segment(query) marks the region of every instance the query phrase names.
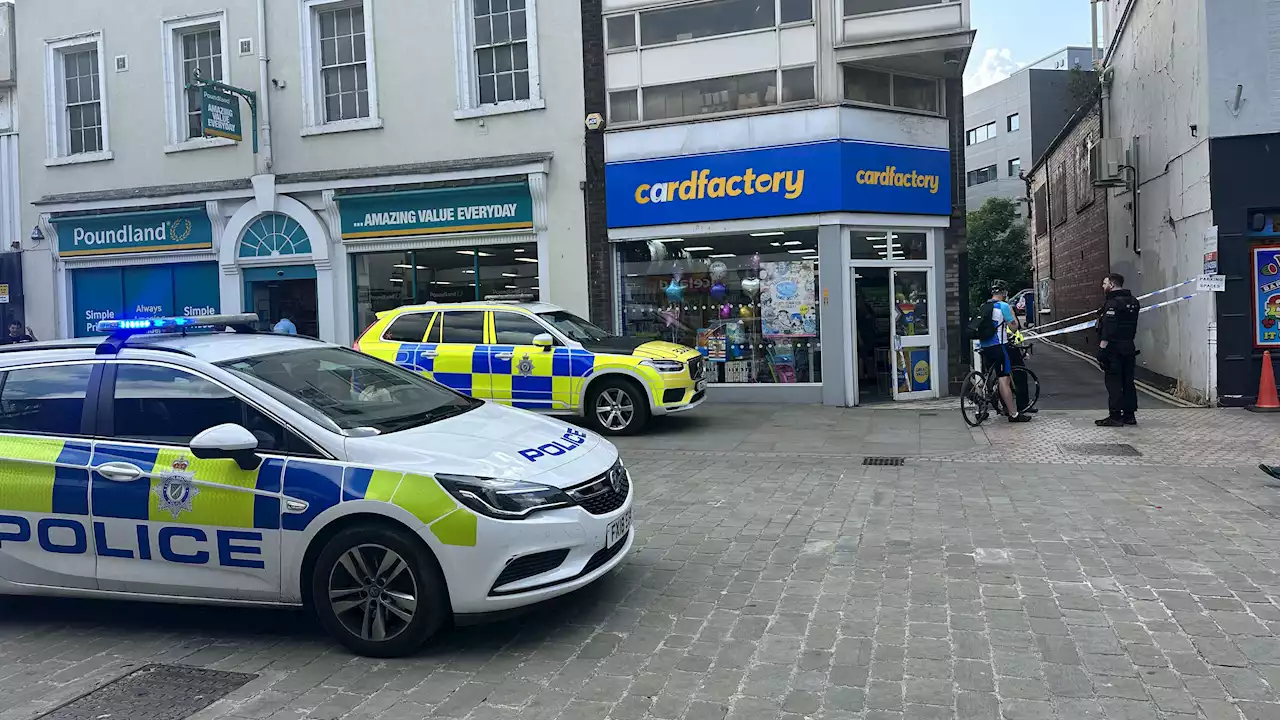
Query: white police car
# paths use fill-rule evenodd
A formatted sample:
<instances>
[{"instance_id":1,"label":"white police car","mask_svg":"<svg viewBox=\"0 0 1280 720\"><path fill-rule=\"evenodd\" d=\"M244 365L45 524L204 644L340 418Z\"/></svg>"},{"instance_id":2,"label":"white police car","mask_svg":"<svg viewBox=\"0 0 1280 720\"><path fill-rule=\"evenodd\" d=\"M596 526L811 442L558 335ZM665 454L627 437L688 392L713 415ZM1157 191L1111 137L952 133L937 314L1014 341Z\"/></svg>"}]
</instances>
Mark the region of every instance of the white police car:
<instances>
[{"instance_id":1,"label":"white police car","mask_svg":"<svg viewBox=\"0 0 1280 720\"><path fill-rule=\"evenodd\" d=\"M202 603L308 605L337 639L357 653L389 657L412 652L454 615L483 614L528 605L584 587L620 563L633 544L630 478L611 443L563 422L463 396L409 371L345 348L297 336L251 334L253 315L104 321L98 329L116 333L107 339L24 344L0 348L0 593L79 596ZM195 332L197 323L238 332Z\"/></svg>"}]
</instances>

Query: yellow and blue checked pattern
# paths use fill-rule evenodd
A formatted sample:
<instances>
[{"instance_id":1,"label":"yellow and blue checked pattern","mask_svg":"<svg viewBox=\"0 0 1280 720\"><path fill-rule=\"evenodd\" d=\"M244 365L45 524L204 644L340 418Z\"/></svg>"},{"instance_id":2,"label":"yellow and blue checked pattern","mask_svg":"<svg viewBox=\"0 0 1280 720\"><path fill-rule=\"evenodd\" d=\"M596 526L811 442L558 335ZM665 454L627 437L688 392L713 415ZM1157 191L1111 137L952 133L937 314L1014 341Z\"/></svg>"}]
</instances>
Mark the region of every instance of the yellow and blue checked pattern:
<instances>
[{"instance_id":1,"label":"yellow and blue checked pattern","mask_svg":"<svg viewBox=\"0 0 1280 720\"><path fill-rule=\"evenodd\" d=\"M448 387L473 397L493 400L527 409L576 408L585 381L594 373L597 357L589 351L559 347L549 350L532 346L405 343L398 348L395 360L396 365L421 373Z\"/></svg>"},{"instance_id":2,"label":"yellow and blue checked pattern","mask_svg":"<svg viewBox=\"0 0 1280 720\"><path fill-rule=\"evenodd\" d=\"M197 460L183 448L97 443L0 434L0 511L88 516L91 498L94 517L138 520L245 529L303 531L323 512L345 501L368 500L387 502L402 508L423 522L442 543L473 548L476 543L477 517L459 504L433 479L424 475L350 466L340 463L292 459L266 458L257 470L243 471L231 460ZM181 510L177 518L160 503L165 477L176 472L190 473L197 483L190 510ZM133 463L148 475L132 482L90 481L90 468L111 462ZM297 514L281 513L281 496L307 501L307 511Z\"/></svg>"}]
</instances>

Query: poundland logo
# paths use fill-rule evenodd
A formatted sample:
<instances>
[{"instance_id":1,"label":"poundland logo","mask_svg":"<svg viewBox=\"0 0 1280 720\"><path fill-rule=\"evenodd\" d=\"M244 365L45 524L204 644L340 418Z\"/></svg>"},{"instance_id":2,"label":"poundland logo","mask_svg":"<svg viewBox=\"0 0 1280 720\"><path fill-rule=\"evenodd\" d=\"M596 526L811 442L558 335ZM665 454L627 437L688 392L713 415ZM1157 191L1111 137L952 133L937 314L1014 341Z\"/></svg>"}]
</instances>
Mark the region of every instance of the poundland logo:
<instances>
[{"instance_id":1,"label":"poundland logo","mask_svg":"<svg viewBox=\"0 0 1280 720\"><path fill-rule=\"evenodd\" d=\"M195 249L212 246L208 230L196 226L191 217L178 217L171 219L154 219L135 216L131 218L113 218L109 216L82 219L80 223L67 223L58 227L60 242L60 255L85 255Z\"/></svg>"},{"instance_id":2,"label":"poundland logo","mask_svg":"<svg viewBox=\"0 0 1280 720\"><path fill-rule=\"evenodd\" d=\"M147 243L182 243L190 236L192 229L190 220L184 218L147 227L125 224L114 230L89 231L80 226L73 230L73 243L75 247L93 247L113 245L133 245Z\"/></svg>"}]
</instances>

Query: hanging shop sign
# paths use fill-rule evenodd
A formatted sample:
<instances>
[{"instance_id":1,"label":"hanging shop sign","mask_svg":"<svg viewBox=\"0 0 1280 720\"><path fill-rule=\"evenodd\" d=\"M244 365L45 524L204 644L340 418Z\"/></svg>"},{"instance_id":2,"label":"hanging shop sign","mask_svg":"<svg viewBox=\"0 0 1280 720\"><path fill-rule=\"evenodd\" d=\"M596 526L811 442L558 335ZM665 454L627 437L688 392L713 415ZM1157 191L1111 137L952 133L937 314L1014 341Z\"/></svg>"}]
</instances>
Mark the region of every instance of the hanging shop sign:
<instances>
[{"instance_id":1,"label":"hanging shop sign","mask_svg":"<svg viewBox=\"0 0 1280 720\"><path fill-rule=\"evenodd\" d=\"M239 99L230 92L212 86L204 86L199 88L201 100L201 114L202 132L205 137L215 137L228 139L238 142L243 140Z\"/></svg>"},{"instance_id":2,"label":"hanging shop sign","mask_svg":"<svg viewBox=\"0 0 1280 720\"><path fill-rule=\"evenodd\" d=\"M477 186L398 192L345 195L338 198L343 240L422 236L448 233L533 229L533 204L527 183L504 183Z\"/></svg>"},{"instance_id":3,"label":"hanging shop sign","mask_svg":"<svg viewBox=\"0 0 1280 720\"><path fill-rule=\"evenodd\" d=\"M797 145L613 163L606 165L606 200L609 226L615 228L847 211L905 214L944 215L951 214L950 153L944 149L894 145L847 140L835 140Z\"/></svg>"},{"instance_id":4,"label":"hanging shop sign","mask_svg":"<svg viewBox=\"0 0 1280 720\"><path fill-rule=\"evenodd\" d=\"M1252 256L1254 302L1254 346L1260 348L1280 348L1280 245L1253 247Z\"/></svg>"},{"instance_id":5,"label":"hanging shop sign","mask_svg":"<svg viewBox=\"0 0 1280 720\"><path fill-rule=\"evenodd\" d=\"M117 213L98 215L54 218L52 222L57 232L59 257L66 257L194 250L205 250L213 248L213 229L206 210L200 207L132 213Z\"/></svg>"}]
</instances>

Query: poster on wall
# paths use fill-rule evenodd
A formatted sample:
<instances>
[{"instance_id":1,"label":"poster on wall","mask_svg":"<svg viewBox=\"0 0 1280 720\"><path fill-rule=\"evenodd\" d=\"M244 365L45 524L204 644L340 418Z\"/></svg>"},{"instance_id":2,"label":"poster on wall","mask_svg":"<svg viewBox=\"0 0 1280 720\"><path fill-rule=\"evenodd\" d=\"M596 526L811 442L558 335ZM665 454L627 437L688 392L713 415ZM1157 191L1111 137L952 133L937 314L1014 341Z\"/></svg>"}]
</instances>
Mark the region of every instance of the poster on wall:
<instances>
[{"instance_id":1,"label":"poster on wall","mask_svg":"<svg viewBox=\"0 0 1280 720\"><path fill-rule=\"evenodd\" d=\"M763 262L760 269L762 334L769 337L813 337L817 335L817 314L815 284L815 267L812 261Z\"/></svg>"},{"instance_id":2,"label":"poster on wall","mask_svg":"<svg viewBox=\"0 0 1280 720\"><path fill-rule=\"evenodd\" d=\"M1254 346L1260 348L1280 348L1280 246L1255 247L1252 251L1253 285L1254 295Z\"/></svg>"}]
</instances>

